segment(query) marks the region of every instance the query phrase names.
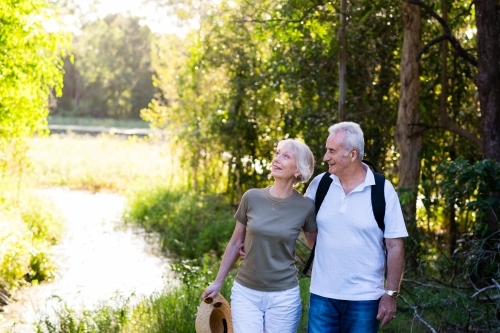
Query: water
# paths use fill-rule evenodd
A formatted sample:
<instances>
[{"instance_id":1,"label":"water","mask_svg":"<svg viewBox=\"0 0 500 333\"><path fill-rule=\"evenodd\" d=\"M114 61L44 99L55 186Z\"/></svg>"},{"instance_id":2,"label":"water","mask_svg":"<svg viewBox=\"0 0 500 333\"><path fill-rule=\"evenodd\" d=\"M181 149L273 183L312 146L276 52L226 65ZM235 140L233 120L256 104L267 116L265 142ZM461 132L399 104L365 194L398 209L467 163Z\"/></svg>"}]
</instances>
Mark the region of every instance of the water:
<instances>
[{"instance_id":1,"label":"water","mask_svg":"<svg viewBox=\"0 0 500 333\"><path fill-rule=\"evenodd\" d=\"M16 296L17 301L4 308L5 313L0 314L0 332L30 333L35 332L32 323L37 321L45 313L50 314L58 301L55 295L59 297L72 308L93 308L101 301L111 299L117 295L140 297L162 290L176 284L166 258L161 256L156 242L145 240L149 237L139 230L124 227L120 219L126 201L121 195L101 193L95 194L83 191L72 191L61 188L41 190L42 195L51 200L65 216L67 228L62 242L53 248L59 268L54 281L25 289Z\"/></svg>"}]
</instances>

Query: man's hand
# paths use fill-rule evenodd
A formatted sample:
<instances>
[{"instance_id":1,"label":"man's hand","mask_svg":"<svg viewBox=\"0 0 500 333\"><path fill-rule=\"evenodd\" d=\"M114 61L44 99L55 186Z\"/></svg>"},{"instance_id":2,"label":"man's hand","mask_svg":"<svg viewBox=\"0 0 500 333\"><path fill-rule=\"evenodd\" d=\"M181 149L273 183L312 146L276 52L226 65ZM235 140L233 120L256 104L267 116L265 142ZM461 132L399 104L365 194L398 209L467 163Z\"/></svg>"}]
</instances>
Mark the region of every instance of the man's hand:
<instances>
[{"instance_id":1,"label":"man's hand","mask_svg":"<svg viewBox=\"0 0 500 333\"><path fill-rule=\"evenodd\" d=\"M381 322L380 326L383 327L389 323L390 321L394 319L396 315L397 301L397 300L393 298L386 294L384 294L380 300L379 304L378 313L376 318L381 321Z\"/></svg>"},{"instance_id":2,"label":"man's hand","mask_svg":"<svg viewBox=\"0 0 500 333\"><path fill-rule=\"evenodd\" d=\"M242 243L239 247L239 256L241 260L244 260L246 256L246 252L244 250L244 243Z\"/></svg>"}]
</instances>

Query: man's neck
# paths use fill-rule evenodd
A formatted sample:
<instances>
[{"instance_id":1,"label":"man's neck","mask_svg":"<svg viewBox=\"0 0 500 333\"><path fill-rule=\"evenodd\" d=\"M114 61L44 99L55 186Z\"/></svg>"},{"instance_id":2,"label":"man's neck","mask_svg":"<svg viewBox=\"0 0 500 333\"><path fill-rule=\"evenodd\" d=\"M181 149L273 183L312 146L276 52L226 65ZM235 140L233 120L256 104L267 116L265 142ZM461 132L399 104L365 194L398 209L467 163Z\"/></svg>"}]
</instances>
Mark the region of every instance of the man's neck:
<instances>
[{"instance_id":1,"label":"man's neck","mask_svg":"<svg viewBox=\"0 0 500 333\"><path fill-rule=\"evenodd\" d=\"M346 169L347 173L339 176L338 177L345 194L347 195L359 185L365 181L367 170L364 168L362 163L358 164L352 165L352 167L347 170Z\"/></svg>"}]
</instances>

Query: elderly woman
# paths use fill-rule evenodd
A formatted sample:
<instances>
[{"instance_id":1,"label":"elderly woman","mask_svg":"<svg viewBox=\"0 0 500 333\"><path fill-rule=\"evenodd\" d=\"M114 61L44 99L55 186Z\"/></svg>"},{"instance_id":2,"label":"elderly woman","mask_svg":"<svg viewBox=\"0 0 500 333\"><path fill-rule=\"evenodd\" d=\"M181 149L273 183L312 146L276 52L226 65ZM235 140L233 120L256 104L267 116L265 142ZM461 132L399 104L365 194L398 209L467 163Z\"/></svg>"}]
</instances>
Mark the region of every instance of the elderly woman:
<instances>
[{"instance_id":1,"label":"elderly woman","mask_svg":"<svg viewBox=\"0 0 500 333\"><path fill-rule=\"evenodd\" d=\"M288 139L279 142L271 166L271 175L275 182L269 187L249 190L243 196L235 216L237 221L234 232L226 248L216 279L203 293L202 297L213 297L219 292L228 273L238 258L240 246L244 245L245 259L239 266L232 290L231 307L234 333L257 333L261 332L272 333L296 332L300 320L301 304L295 261L295 244L300 233L303 229L309 246L313 246L317 233L314 202L293 189L296 184L310 180L314 165L314 157L308 146L298 140Z\"/></svg>"}]
</instances>

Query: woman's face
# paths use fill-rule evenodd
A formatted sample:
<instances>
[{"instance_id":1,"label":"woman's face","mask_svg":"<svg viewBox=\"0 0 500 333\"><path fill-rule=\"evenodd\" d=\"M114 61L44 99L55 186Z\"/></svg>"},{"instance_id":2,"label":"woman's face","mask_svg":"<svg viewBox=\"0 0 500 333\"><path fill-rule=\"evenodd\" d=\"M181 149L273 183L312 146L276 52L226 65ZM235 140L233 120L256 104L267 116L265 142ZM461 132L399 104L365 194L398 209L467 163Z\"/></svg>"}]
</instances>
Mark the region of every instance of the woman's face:
<instances>
[{"instance_id":1,"label":"woman's face","mask_svg":"<svg viewBox=\"0 0 500 333\"><path fill-rule=\"evenodd\" d=\"M271 164L271 174L275 179L278 178L284 179L286 180L295 178L296 174L298 173L297 166L296 158L296 154L292 146L288 145L284 145L282 146L278 146Z\"/></svg>"}]
</instances>

